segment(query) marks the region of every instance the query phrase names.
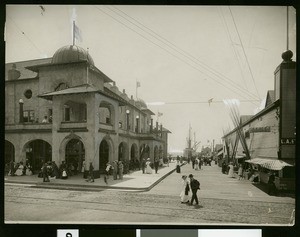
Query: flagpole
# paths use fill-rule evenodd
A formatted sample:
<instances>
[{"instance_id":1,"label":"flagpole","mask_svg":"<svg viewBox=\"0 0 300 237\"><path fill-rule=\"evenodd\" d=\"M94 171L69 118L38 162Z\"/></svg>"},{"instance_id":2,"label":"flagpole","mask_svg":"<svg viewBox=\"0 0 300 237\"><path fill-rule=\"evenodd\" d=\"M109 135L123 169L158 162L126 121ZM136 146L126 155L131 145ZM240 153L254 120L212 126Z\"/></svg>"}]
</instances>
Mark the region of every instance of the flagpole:
<instances>
[{"instance_id":1,"label":"flagpole","mask_svg":"<svg viewBox=\"0 0 300 237\"><path fill-rule=\"evenodd\" d=\"M88 59L89 53L89 48L87 48L87 86L89 82L89 63Z\"/></svg>"},{"instance_id":2,"label":"flagpole","mask_svg":"<svg viewBox=\"0 0 300 237\"><path fill-rule=\"evenodd\" d=\"M289 8L287 5L287 50L289 50Z\"/></svg>"},{"instance_id":3,"label":"flagpole","mask_svg":"<svg viewBox=\"0 0 300 237\"><path fill-rule=\"evenodd\" d=\"M137 80L136 81L136 99L138 99L138 93L137 90L138 92Z\"/></svg>"},{"instance_id":4,"label":"flagpole","mask_svg":"<svg viewBox=\"0 0 300 237\"><path fill-rule=\"evenodd\" d=\"M75 21L73 21L73 47L75 44Z\"/></svg>"}]
</instances>

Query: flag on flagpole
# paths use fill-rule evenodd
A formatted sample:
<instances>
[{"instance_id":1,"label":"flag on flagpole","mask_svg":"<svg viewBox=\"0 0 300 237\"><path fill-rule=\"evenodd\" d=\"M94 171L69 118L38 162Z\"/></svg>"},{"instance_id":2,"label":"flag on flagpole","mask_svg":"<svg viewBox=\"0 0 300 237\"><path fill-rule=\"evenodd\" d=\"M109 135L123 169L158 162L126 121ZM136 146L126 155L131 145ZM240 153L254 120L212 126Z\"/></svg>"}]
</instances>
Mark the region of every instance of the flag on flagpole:
<instances>
[{"instance_id":1,"label":"flag on flagpole","mask_svg":"<svg viewBox=\"0 0 300 237\"><path fill-rule=\"evenodd\" d=\"M141 85L139 81L136 82L136 87L139 88L137 87L141 87Z\"/></svg>"},{"instance_id":2,"label":"flag on flagpole","mask_svg":"<svg viewBox=\"0 0 300 237\"><path fill-rule=\"evenodd\" d=\"M75 39L80 41L81 43L82 41L82 34L80 28L79 30L79 26L78 28L74 22L74 37Z\"/></svg>"}]
</instances>

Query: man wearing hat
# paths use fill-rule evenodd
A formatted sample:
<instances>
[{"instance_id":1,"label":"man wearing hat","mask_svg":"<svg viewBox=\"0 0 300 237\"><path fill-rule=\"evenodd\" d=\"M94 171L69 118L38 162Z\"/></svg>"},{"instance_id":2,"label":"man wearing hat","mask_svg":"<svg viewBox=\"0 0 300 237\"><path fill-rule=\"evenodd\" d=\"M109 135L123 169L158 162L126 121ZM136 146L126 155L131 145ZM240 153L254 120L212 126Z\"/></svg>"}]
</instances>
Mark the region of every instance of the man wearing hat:
<instances>
[{"instance_id":1,"label":"man wearing hat","mask_svg":"<svg viewBox=\"0 0 300 237\"><path fill-rule=\"evenodd\" d=\"M198 180L194 179L192 174L189 175L190 181L190 185L192 193L191 204L192 206L193 204L194 199L196 203L197 206L199 204L197 194L198 188L200 191L200 182Z\"/></svg>"}]
</instances>

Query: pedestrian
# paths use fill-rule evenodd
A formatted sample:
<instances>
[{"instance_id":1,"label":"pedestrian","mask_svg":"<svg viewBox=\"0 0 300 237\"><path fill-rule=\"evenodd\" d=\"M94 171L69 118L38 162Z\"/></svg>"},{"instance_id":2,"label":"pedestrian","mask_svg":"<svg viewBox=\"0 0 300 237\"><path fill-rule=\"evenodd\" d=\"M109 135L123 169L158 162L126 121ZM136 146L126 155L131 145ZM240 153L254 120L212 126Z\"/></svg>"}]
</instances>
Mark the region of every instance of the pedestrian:
<instances>
[{"instance_id":1,"label":"pedestrian","mask_svg":"<svg viewBox=\"0 0 300 237\"><path fill-rule=\"evenodd\" d=\"M137 159L135 159L135 170L140 170L141 169L139 160Z\"/></svg>"},{"instance_id":2,"label":"pedestrian","mask_svg":"<svg viewBox=\"0 0 300 237\"><path fill-rule=\"evenodd\" d=\"M277 189L275 183L275 176L273 172L271 172L268 180L268 194L270 195L272 194L277 195Z\"/></svg>"},{"instance_id":3,"label":"pedestrian","mask_svg":"<svg viewBox=\"0 0 300 237\"><path fill-rule=\"evenodd\" d=\"M194 169L195 163L195 157L192 157L192 169Z\"/></svg>"},{"instance_id":4,"label":"pedestrian","mask_svg":"<svg viewBox=\"0 0 300 237\"><path fill-rule=\"evenodd\" d=\"M186 175L183 175L182 178L182 190L180 194L181 202L182 203L189 203L189 190L190 192L189 183Z\"/></svg>"},{"instance_id":5,"label":"pedestrian","mask_svg":"<svg viewBox=\"0 0 300 237\"><path fill-rule=\"evenodd\" d=\"M108 162L106 165L105 173L104 180L106 184L108 184L109 174L112 167L112 165Z\"/></svg>"},{"instance_id":6,"label":"pedestrian","mask_svg":"<svg viewBox=\"0 0 300 237\"><path fill-rule=\"evenodd\" d=\"M44 120L43 118L42 123L48 123L48 121L47 116L44 116Z\"/></svg>"},{"instance_id":7,"label":"pedestrian","mask_svg":"<svg viewBox=\"0 0 300 237\"><path fill-rule=\"evenodd\" d=\"M119 179L122 180L123 178L123 174L124 168L123 163L124 162L120 161L119 160L118 165Z\"/></svg>"},{"instance_id":8,"label":"pedestrian","mask_svg":"<svg viewBox=\"0 0 300 237\"><path fill-rule=\"evenodd\" d=\"M144 159L143 157L141 164L141 166L143 174L145 173L146 163L145 157Z\"/></svg>"},{"instance_id":9,"label":"pedestrian","mask_svg":"<svg viewBox=\"0 0 300 237\"><path fill-rule=\"evenodd\" d=\"M23 174L24 166L22 160L18 165L18 166L15 172L15 175L20 176L24 175Z\"/></svg>"},{"instance_id":10,"label":"pedestrian","mask_svg":"<svg viewBox=\"0 0 300 237\"><path fill-rule=\"evenodd\" d=\"M26 168L25 175L29 175L29 176L33 174L32 166L31 166L29 162L27 162Z\"/></svg>"},{"instance_id":11,"label":"pedestrian","mask_svg":"<svg viewBox=\"0 0 300 237\"><path fill-rule=\"evenodd\" d=\"M43 182L50 182L48 174L47 164L48 165L46 162L43 164L42 170L43 178Z\"/></svg>"},{"instance_id":12,"label":"pedestrian","mask_svg":"<svg viewBox=\"0 0 300 237\"><path fill-rule=\"evenodd\" d=\"M15 171L14 167L15 167L14 161L12 159L10 162L10 169L8 175L13 176L14 176Z\"/></svg>"},{"instance_id":13,"label":"pedestrian","mask_svg":"<svg viewBox=\"0 0 300 237\"><path fill-rule=\"evenodd\" d=\"M181 173L180 162L181 161L177 160L176 168L176 172L179 173Z\"/></svg>"},{"instance_id":14,"label":"pedestrian","mask_svg":"<svg viewBox=\"0 0 300 237\"><path fill-rule=\"evenodd\" d=\"M243 178L243 168L242 164L239 165L238 174L238 180L242 180Z\"/></svg>"},{"instance_id":15,"label":"pedestrian","mask_svg":"<svg viewBox=\"0 0 300 237\"><path fill-rule=\"evenodd\" d=\"M91 161L89 167L89 171L88 180L86 181L90 182L94 182L94 168L92 164L92 163Z\"/></svg>"},{"instance_id":16,"label":"pedestrian","mask_svg":"<svg viewBox=\"0 0 300 237\"><path fill-rule=\"evenodd\" d=\"M53 177L58 178L60 178L60 173L58 167L55 162L56 161L52 161L52 167L53 173Z\"/></svg>"},{"instance_id":17,"label":"pedestrian","mask_svg":"<svg viewBox=\"0 0 300 237\"><path fill-rule=\"evenodd\" d=\"M86 178L86 171L85 173L86 169L86 163L85 159L83 159L82 164L81 171L83 174L83 178Z\"/></svg>"},{"instance_id":18,"label":"pedestrian","mask_svg":"<svg viewBox=\"0 0 300 237\"><path fill-rule=\"evenodd\" d=\"M195 170L199 170L199 160L197 157L195 160L194 168Z\"/></svg>"},{"instance_id":19,"label":"pedestrian","mask_svg":"<svg viewBox=\"0 0 300 237\"><path fill-rule=\"evenodd\" d=\"M200 182L198 180L194 179L192 174L189 175L190 181L190 187L192 192L191 205L193 205L193 201L195 200L197 206L199 204L197 195L197 191L200 190Z\"/></svg>"},{"instance_id":20,"label":"pedestrian","mask_svg":"<svg viewBox=\"0 0 300 237\"><path fill-rule=\"evenodd\" d=\"M159 165L159 159L157 158L155 158L154 164L155 170L156 175L157 174Z\"/></svg>"},{"instance_id":21,"label":"pedestrian","mask_svg":"<svg viewBox=\"0 0 300 237\"><path fill-rule=\"evenodd\" d=\"M145 164L146 166L146 173L148 174L152 174L152 171L150 158L147 158L147 160Z\"/></svg>"},{"instance_id":22,"label":"pedestrian","mask_svg":"<svg viewBox=\"0 0 300 237\"><path fill-rule=\"evenodd\" d=\"M233 164L234 163L230 162L228 168L229 166L228 177L233 178L234 178L234 169Z\"/></svg>"},{"instance_id":23,"label":"pedestrian","mask_svg":"<svg viewBox=\"0 0 300 237\"><path fill-rule=\"evenodd\" d=\"M118 170L118 165L117 161L113 161L112 165L113 173L113 179L116 180L117 180Z\"/></svg>"},{"instance_id":24,"label":"pedestrian","mask_svg":"<svg viewBox=\"0 0 300 237\"><path fill-rule=\"evenodd\" d=\"M62 164L60 165L59 172L59 176L63 179L67 179L68 177L67 169L67 165L66 165L65 161L62 161Z\"/></svg>"}]
</instances>

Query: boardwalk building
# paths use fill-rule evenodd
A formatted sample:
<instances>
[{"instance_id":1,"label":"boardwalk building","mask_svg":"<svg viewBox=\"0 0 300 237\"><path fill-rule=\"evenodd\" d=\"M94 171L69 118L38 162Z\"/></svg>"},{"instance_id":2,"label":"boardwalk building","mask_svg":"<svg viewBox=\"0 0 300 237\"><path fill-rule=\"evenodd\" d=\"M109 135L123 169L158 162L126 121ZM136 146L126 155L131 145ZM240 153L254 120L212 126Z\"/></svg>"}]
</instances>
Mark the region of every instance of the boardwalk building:
<instances>
[{"instance_id":1,"label":"boardwalk building","mask_svg":"<svg viewBox=\"0 0 300 237\"><path fill-rule=\"evenodd\" d=\"M224 151L227 161L237 161L245 158L246 162L257 168L259 172L260 181L264 183L268 182L269 173L273 171L276 175L275 185L280 189L287 189L291 190L295 189L295 171L296 149L296 63L291 60L292 56L292 52L288 51L282 54L283 61L276 69L274 75L274 91L268 91L267 95L265 108L263 110L251 117L247 116L241 118L240 127L232 130L223 137L224 145ZM244 147L241 145L240 136L237 134L239 128L245 139L246 146L249 152L249 157L247 157Z\"/></svg>"},{"instance_id":2,"label":"boardwalk building","mask_svg":"<svg viewBox=\"0 0 300 237\"><path fill-rule=\"evenodd\" d=\"M73 164L80 171L83 160L94 163L96 177L103 172L108 161L121 160L127 164L132 160L139 160L144 157L154 159L155 157L162 158L167 155L167 139L169 131L158 124L153 124L152 112L142 100L134 100L132 96L128 97L123 89L121 93L115 83L94 65L92 57L83 49L74 45L63 47L57 50L52 58L12 63L6 64L5 93L5 161L6 165L12 159L17 162L29 160L33 166L34 170L39 170L43 161L54 161L59 165L63 161Z\"/></svg>"}]
</instances>

